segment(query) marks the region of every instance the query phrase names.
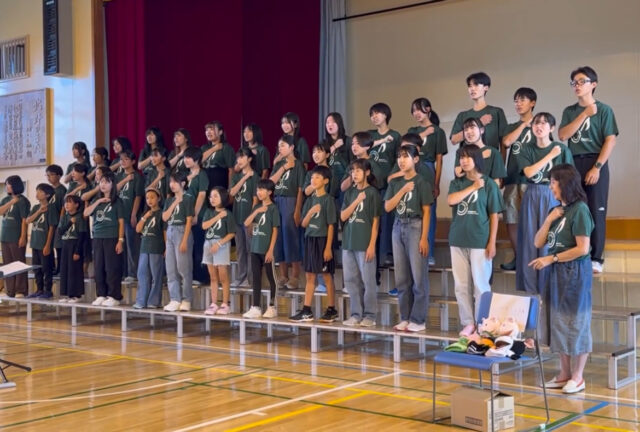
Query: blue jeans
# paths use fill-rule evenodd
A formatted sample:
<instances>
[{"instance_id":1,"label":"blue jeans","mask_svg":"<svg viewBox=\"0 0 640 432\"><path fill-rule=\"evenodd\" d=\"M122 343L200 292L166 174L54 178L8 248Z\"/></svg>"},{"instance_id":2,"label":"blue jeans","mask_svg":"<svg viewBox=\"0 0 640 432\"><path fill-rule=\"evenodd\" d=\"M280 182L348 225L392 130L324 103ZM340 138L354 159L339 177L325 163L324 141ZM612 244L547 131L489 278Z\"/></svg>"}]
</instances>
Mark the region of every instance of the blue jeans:
<instances>
[{"instance_id":1,"label":"blue jeans","mask_svg":"<svg viewBox=\"0 0 640 432\"><path fill-rule=\"evenodd\" d=\"M422 229L422 218L395 218L392 235L395 283L398 290L399 308L401 321L408 321L418 324L425 324L429 297L428 258L421 255L419 249L419 245Z\"/></svg>"},{"instance_id":2,"label":"blue jeans","mask_svg":"<svg viewBox=\"0 0 640 432\"><path fill-rule=\"evenodd\" d=\"M179 301L183 300L191 302L192 298L192 275L193 263L192 258L193 236L189 234L187 246L187 251L184 253L179 252L179 247L183 237L185 228L184 226L169 225L167 229L166 252L165 262L167 274L169 295L172 301Z\"/></svg>"},{"instance_id":3,"label":"blue jeans","mask_svg":"<svg viewBox=\"0 0 640 432\"><path fill-rule=\"evenodd\" d=\"M125 250L124 269L123 274L126 276L135 277L138 266L138 259L140 243L140 234L136 233L135 227L131 227L130 221L125 219L124 225L125 229L125 240L126 246Z\"/></svg>"},{"instance_id":4,"label":"blue jeans","mask_svg":"<svg viewBox=\"0 0 640 432\"><path fill-rule=\"evenodd\" d=\"M366 317L375 320L377 311L377 296L376 273L377 266L375 257L370 261L365 261L365 251L342 250L344 283L350 297L350 315L359 319Z\"/></svg>"},{"instance_id":5,"label":"blue jeans","mask_svg":"<svg viewBox=\"0 0 640 432\"><path fill-rule=\"evenodd\" d=\"M280 213L281 221L277 236L274 250L275 260L276 263L284 262L291 263L302 261L300 238L300 230L295 224L293 215L295 210L296 197L275 196L274 201Z\"/></svg>"},{"instance_id":6,"label":"blue jeans","mask_svg":"<svg viewBox=\"0 0 640 432\"><path fill-rule=\"evenodd\" d=\"M383 263L386 257L392 254L392 233L395 216L395 212L386 212L383 208L380 218L378 244L378 259ZM384 203L384 196L387 188L380 190L382 202Z\"/></svg>"},{"instance_id":7,"label":"blue jeans","mask_svg":"<svg viewBox=\"0 0 640 432\"><path fill-rule=\"evenodd\" d=\"M428 233L429 254L427 255L430 257L434 257L435 243L436 228L437 220L437 200L434 196L434 200L430 207L430 223ZM435 180L435 166L434 162L429 162L425 161L424 163L432 172ZM433 190L434 185L431 185Z\"/></svg>"},{"instance_id":8,"label":"blue jeans","mask_svg":"<svg viewBox=\"0 0 640 432\"><path fill-rule=\"evenodd\" d=\"M164 258L162 254L155 254L141 253L139 257L137 273L138 283L138 287L136 299L136 304L145 307L149 305L154 306L160 306L162 293L162 279L164 271Z\"/></svg>"}]
</instances>

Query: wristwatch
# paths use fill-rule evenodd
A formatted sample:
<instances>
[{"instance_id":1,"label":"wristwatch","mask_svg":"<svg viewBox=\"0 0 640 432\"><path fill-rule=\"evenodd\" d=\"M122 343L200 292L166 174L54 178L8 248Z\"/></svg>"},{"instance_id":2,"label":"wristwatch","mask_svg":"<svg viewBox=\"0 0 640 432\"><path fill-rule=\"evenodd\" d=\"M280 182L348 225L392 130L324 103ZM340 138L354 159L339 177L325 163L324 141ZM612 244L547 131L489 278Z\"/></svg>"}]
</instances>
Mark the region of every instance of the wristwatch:
<instances>
[{"instance_id":1,"label":"wristwatch","mask_svg":"<svg viewBox=\"0 0 640 432\"><path fill-rule=\"evenodd\" d=\"M594 165L595 168L597 169L601 169L603 165L603 164L598 161L596 161Z\"/></svg>"},{"instance_id":2,"label":"wristwatch","mask_svg":"<svg viewBox=\"0 0 640 432\"><path fill-rule=\"evenodd\" d=\"M558 256L559 255L555 254L553 256L553 263L557 263L559 260Z\"/></svg>"}]
</instances>

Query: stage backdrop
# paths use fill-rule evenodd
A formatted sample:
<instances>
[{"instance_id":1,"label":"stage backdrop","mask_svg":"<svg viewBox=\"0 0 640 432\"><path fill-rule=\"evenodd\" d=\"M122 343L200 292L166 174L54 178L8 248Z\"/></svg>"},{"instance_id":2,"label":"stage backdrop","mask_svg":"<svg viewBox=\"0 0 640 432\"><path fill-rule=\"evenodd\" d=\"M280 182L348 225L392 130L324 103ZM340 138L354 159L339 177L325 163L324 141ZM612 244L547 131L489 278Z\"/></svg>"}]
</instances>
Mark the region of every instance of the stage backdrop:
<instances>
[{"instance_id":1,"label":"stage backdrop","mask_svg":"<svg viewBox=\"0 0 640 432\"><path fill-rule=\"evenodd\" d=\"M178 127L185 127L191 132L193 144L201 145L205 142L204 124L215 119L223 123L229 141L234 148L239 147L243 123L256 122L263 128L266 144L273 153L280 133L280 118L287 111L295 111L301 116L302 132L311 144L317 140L320 1L272 0L192 0L185 2L178 0L146 0L142 2L113 0L105 4L109 93L109 136L127 135L131 140L137 153L143 147L145 129L151 125L160 126L169 149L173 147L172 134Z\"/></svg>"}]
</instances>

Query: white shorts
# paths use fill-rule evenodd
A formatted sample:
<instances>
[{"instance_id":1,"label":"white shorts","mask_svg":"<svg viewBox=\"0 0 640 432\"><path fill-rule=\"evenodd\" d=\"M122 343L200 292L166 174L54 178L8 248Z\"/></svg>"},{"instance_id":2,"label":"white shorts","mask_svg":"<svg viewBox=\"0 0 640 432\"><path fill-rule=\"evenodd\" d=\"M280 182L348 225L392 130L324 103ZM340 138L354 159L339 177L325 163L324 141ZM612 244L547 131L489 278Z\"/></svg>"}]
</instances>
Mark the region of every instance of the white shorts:
<instances>
[{"instance_id":1,"label":"white shorts","mask_svg":"<svg viewBox=\"0 0 640 432\"><path fill-rule=\"evenodd\" d=\"M226 265L230 265L230 242L227 242L222 245L215 254L211 252L211 247L217 242L221 240L216 238L205 240L203 251L203 258L202 263L206 265L222 266Z\"/></svg>"}]
</instances>

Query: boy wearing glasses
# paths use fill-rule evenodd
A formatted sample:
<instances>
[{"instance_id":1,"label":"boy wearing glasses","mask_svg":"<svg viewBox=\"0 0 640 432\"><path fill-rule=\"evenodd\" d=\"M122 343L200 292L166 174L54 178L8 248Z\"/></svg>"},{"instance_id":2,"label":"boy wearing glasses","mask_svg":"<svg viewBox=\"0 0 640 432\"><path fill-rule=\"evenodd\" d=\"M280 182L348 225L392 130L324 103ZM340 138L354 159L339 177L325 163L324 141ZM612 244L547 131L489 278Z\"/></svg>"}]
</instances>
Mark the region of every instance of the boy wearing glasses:
<instances>
[{"instance_id":1,"label":"boy wearing glasses","mask_svg":"<svg viewBox=\"0 0 640 432\"><path fill-rule=\"evenodd\" d=\"M583 187L587 196L588 205L594 220L595 227L591 235L591 260L594 273L602 273L609 181L609 170L607 162L616 143L616 138L618 130L613 110L607 105L595 99L593 95L598 83L597 73L590 66L583 66L572 71L570 84L577 98L578 102L564 109L560 126L558 133L561 140L566 140L574 158L575 165L581 176Z\"/></svg>"}]
</instances>

